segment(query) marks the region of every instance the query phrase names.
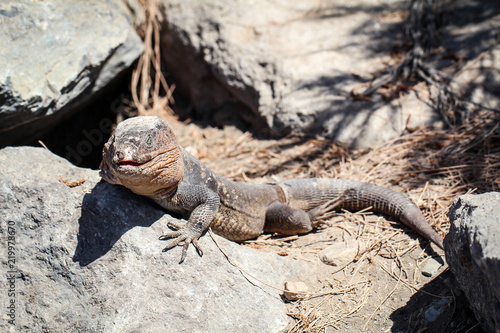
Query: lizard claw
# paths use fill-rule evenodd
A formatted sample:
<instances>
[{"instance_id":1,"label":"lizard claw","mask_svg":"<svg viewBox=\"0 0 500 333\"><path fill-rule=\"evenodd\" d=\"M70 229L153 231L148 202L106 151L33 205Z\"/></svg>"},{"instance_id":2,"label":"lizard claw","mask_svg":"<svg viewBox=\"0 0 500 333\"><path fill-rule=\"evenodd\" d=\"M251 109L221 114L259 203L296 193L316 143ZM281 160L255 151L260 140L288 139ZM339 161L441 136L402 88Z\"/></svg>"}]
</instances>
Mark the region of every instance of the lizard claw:
<instances>
[{"instance_id":1,"label":"lizard claw","mask_svg":"<svg viewBox=\"0 0 500 333\"><path fill-rule=\"evenodd\" d=\"M199 237L201 236L201 232L197 232L197 231L190 228L185 224L180 225L180 224L169 222L168 226L177 230L175 231L169 232L159 237L159 240L170 240L167 245L161 252L165 252L183 242L183 248L181 256L179 263L180 265L185 259L187 254L187 250L190 244L193 244L199 255L202 256L203 252L198 242Z\"/></svg>"},{"instance_id":2,"label":"lizard claw","mask_svg":"<svg viewBox=\"0 0 500 333\"><path fill-rule=\"evenodd\" d=\"M322 224L325 219L329 218L330 213L341 205L352 195L353 189L349 189L344 191L341 195L319 206L318 206L307 212L309 216L311 221L313 221L313 226L316 227Z\"/></svg>"},{"instance_id":3,"label":"lizard claw","mask_svg":"<svg viewBox=\"0 0 500 333\"><path fill-rule=\"evenodd\" d=\"M199 243L197 239L193 239L192 242L193 245L197 251L199 255L199 256L203 256L203 252Z\"/></svg>"}]
</instances>

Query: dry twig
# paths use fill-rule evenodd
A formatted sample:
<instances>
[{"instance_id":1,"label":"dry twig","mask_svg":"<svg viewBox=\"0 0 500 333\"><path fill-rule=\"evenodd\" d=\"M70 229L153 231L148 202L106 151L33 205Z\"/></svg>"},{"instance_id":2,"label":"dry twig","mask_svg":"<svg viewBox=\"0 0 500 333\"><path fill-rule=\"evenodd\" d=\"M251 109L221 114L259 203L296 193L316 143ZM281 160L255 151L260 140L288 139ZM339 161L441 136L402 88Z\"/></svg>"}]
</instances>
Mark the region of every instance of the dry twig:
<instances>
[{"instance_id":1,"label":"dry twig","mask_svg":"<svg viewBox=\"0 0 500 333\"><path fill-rule=\"evenodd\" d=\"M145 21L138 29L139 33L143 38L145 51L139 59L137 65L132 74L131 89L132 98L139 115L171 115L174 113L169 106L174 103L172 95L173 89L169 87L162 73L161 66L160 41L160 35L161 23L163 19L160 8L161 4L159 0L140 0L142 10Z\"/></svg>"}]
</instances>

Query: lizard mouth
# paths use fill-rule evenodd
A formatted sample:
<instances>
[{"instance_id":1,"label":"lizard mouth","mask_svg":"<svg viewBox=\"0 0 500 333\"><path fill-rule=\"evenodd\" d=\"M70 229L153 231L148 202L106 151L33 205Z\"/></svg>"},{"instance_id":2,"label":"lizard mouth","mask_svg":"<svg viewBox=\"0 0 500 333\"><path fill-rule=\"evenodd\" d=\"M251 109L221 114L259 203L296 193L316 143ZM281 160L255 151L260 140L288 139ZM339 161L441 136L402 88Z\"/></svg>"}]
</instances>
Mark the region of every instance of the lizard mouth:
<instances>
[{"instance_id":1,"label":"lizard mouth","mask_svg":"<svg viewBox=\"0 0 500 333\"><path fill-rule=\"evenodd\" d=\"M163 155L164 151L147 154L134 158L134 154L124 154L125 156L122 155L120 160L118 160L118 156L115 155L116 160L115 164L118 168L123 170L126 169L130 169L137 168L141 167L150 163L154 163L154 161L161 157L159 156Z\"/></svg>"},{"instance_id":2,"label":"lizard mouth","mask_svg":"<svg viewBox=\"0 0 500 333\"><path fill-rule=\"evenodd\" d=\"M140 166L148 162L140 163L133 160L121 159L123 160L118 161L117 165L121 168L125 168L136 167Z\"/></svg>"}]
</instances>

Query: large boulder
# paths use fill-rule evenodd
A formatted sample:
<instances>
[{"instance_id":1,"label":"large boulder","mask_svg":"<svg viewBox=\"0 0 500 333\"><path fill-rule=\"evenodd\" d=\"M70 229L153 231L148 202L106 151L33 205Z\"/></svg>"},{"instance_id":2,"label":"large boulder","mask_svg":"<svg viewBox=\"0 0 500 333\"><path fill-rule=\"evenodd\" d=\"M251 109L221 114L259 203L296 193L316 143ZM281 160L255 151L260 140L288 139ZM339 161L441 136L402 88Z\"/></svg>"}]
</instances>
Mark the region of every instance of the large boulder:
<instances>
[{"instance_id":1,"label":"large boulder","mask_svg":"<svg viewBox=\"0 0 500 333\"><path fill-rule=\"evenodd\" d=\"M0 147L13 144L26 143L42 135L53 127L64 117L72 114L96 97L96 93L101 91L134 62L143 53L143 44L133 27L133 16L129 11L123 0L101 1L97 0L79 1L51 0L45 1L15 0L7 0L0 3L0 80Z\"/></svg>"},{"instance_id":2,"label":"large boulder","mask_svg":"<svg viewBox=\"0 0 500 333\"><path fill-rule=\"evenodd\" d=\"M179 266L180 247L162 254L163 243L157 237L167 230L165 212L153 203L132 193L127 189L100 181L97 171L79 168L41 148L7 147L0 151L0 208L2 219L0 248L3 277L0 281L0 302L3 306L4 320L0 321L0 331L33 332L49 331L59 332L276 332L284 329L288 322L285 305L279 296L279 292L247 277L227 260L208 235L201 238L200 243L204 251L203 257L199 257L191 246L185 262ZM303 263L253 249L216 237L222 248L242 267L272 285L281 287L285 278L306 270ZM9 316L5 321L5 310Z\"/></svg>"},{"instance_id":3,"label":"large boulder","mask_svg":"<svg viewBox=\"0 0 500 333\"><path fill-rule=\"evenodd\" d=\"M398 136L407 129L411 130L430 125L438 128L444 125L440 113L439 89L432 85L420 84L401 86L401 91L390 85L366 99L359 95L389 65L396 65L401 61L406 38L402 35L410 1L378 0L335 1L285 0L255 0L250 2L243 0L163 0L167 19L162 35L162 53L168 74L176 84L178 90L190 97L190 109L207 118L213 117L216 124L250 124L256 133L266 128L279 137L291 132L319 135L354 146L373 147ZM455 0L443 7L444 25L438 33L443 47L424 61L452 75L461 85L450 85L459 94L465 94L466 99L498 110L500 103L497 74L500 68L498 40L495 33L500 27L500 2L486 1ZM475 106L460 99L470 111Z\"/></svg>"},{"instance_id":4,"label":"large boulder","mask_svg":"<svg viewBox=\"0 0 500 333\"><path fill-rule=\"evenodd\" d=\"M449 213L451 227L444 241L446 257L447 262L456 279L458 286L465 294L478 320L487 332L500 332L500 209L499 205L500 199L500 193L495 192L478 195L469 194L461 196L455 199Z\"/></svg>"},{"instance_id":5,"label":"large boulder","mask_svg":"<svg viewBox=\"0 0 500 333\"><path fill-rule=\"evenodd\" d=\"M317 134L355 146L374 146L397 136L407 127L414 128L431 124L440 126L439 118L424 99L416 98L427 95L427 90L419 87L388 103L376 93L371 100L355 100L350 96L353 89L358 93L362 91L361 83L367 83L377 70L382 70L390 59L390 52L397 40L402 40L404 2L389 0L361 0L352 2L263 0L248 1L238 0L229 2L222 0L162 0L166 9L167 24L162 35L162 54L169 73L179 89L187 94L196 111L202 114L212 113L221 124L229 118L233 123L237 113L255 128L268 128L278 136L291 132Z\"/></svg>"}]
</instances>

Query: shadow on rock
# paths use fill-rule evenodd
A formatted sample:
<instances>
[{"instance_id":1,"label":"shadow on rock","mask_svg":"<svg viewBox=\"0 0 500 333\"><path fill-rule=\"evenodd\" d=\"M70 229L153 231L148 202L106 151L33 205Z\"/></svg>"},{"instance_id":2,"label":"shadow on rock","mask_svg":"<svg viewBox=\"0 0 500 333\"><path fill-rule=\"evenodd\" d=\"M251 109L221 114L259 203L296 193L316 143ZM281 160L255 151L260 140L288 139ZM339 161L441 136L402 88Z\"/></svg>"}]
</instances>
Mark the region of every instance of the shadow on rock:
<instances>
[{"instance_id":1,"label":"shadow on rock","mask_svg":"<svg viewBox=\"0 0 500 333\"><path fill-rule=\"evenodd\" d=\"M146 199L134 194L124 187L109 184L101 180L94 188L91 193L85 194L81 208L82 212L79 222L79 230L77 238L77 245L73 259L74 262L78 262L81 266L86 266L107 253L121 236L134 227L149 227L166 213L155 207L154 204Z\"/></svg>"}]
</instances>

